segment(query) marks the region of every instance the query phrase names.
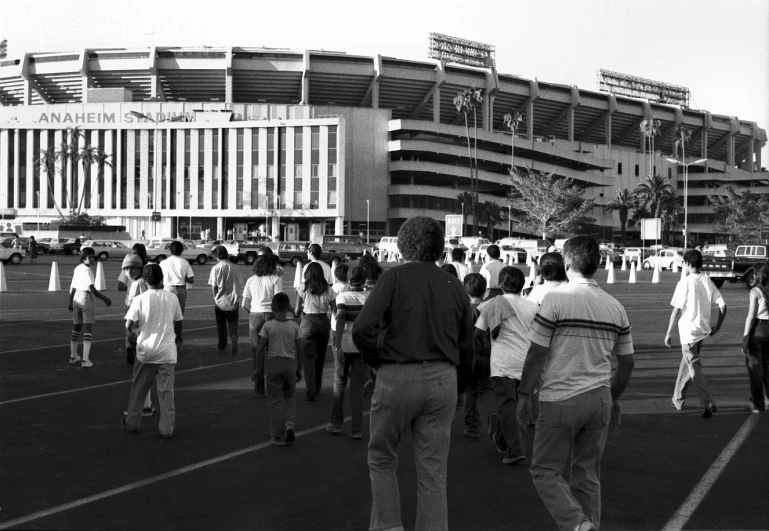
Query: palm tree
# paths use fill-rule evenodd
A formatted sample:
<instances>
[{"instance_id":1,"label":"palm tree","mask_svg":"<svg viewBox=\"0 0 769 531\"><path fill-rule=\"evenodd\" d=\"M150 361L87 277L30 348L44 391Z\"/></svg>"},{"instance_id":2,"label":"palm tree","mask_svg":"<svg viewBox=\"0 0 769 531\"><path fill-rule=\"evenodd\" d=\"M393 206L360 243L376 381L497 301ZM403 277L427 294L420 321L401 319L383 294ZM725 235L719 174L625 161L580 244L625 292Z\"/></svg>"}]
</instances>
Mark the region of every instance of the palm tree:
<instances>
[{"instance_id":1,"label":"palm tree","mask_svg":"<svg viewBox=\"0 0 769 531\"><path fill-rule=\"evenodd\" d=\"M628 221L628 227L634 227L640 224L641 220L645 219L650 217L649 211L646 205L637 202L633 208L633 212L631 217Z\"/></svg>"},{"instance_id":2,"label":"palm tree","mask_svg":"<svg viewBox=\"0 0 769 531\"><path fill-rule=\"evenodd\" d=\"M522 116L521 113L516 112L514 113L508 113L503 116L503 120L505 125L510 129L512 133L511 140L511 171L515 171L514 162L514 150L515 130L519 125L522 120Z\"/></svg>"},{"instance_id":3,"label":"palm tree","mask_svg":"<svg viewBox=\"0 0 769 531\"><path fill-rule=\"evenodd\" d=\"M469 205L473 204L473 194L467 191L463 191L457 195L457 200L462 206L461 213L462 211L462 234L464 237L465 215L465 211Z\"/></svg>"},{"instance_id":4,"label":"palm tree","mask_svg":"<svg viewBox=\"0 0 769 531\"><path fill-rule=\"evenodd\" d=\"M635 207L636 203L631 192L629 192L627 188L623 189L617 189L615 198L608 204L604 205L603 210L606 212L618 211L621 227L622 241L625 242L626 236L626 226L628 219L628 214L631 209Z\"/></svg>"},{"instance_id":5,"label":"palm tree","mask_svg":"<svg viewBox=\"0 0 769 531\"><path fill-rule=\"evenodd\" d=\"M657 174L649 177L639 184L632 193L633 198L646 206L649 213L655 218L661 217L664 201L670 197L678 197L668 178Z\"/></svg>"},{"instance_id":6,"label":"palm tree","mask_svg":"<svg viewBox=\"0 0 769 531\"><path fill-rule=\"evenodd\" d=\"M653 172L654 142L654 139L660 132L661 121L653 118L645 118L640 124L640 129L643 135L646 136L648 144L650 149L649 153L649 172L648 176L652 178Z\"/></svg>"},{"instance_id":7,"label":"palm tree","mask_svg":"<svg viewBox=\"0 0 769 531\"><path fill-rule=\"evenodd\" d=\"M86 145L78 151L75 162L83 164L84 176L82 190L77 208L77 216L81 213L83 201L90 202L91 192L91 172L93 164L98 164L99 169L98 177L102 178L104 164L111 165L108 160L109 156L99 149L90 145Z\"/></svg>"},{"instance_id":8,"label":"palm tree","mask_svg":"<svg viewBox=\"0 0 769 531\"><path fill-rule=\"evenodd\" d=\"M37 154L35 159L35 163L41 174L45 173L48 186L48 190L49 196L52 200L55 208L59 216L63 218L63 215L56 200L52 183L56 172L56 168L57 154L55 146L50 146L46 149L40 149Z\"/></svg>"},{"instance_id":9,"label":"palm tree","mask_svg":"<svg viewBox=\"0 0 769 531\"><path fill-rule=\"evenodd\" d=\"M682 124L679 124L676 129L675 138L676 136L675 145L675 156L677 156L677 149L680 145L682 154L681 162L685 163L685 145L689 143L691 138L691 131L687 130Z\"/></svg>"},{"instance_id":10,"label":"palm tree","mask_svg":"<svg viewBox=\"0 0 769 531\"><path fill-rule=\"evenodd\" d=\"M493 227L499 223L504 219L500 205L490 201L486 201L480 205L480 217L479 221L486 224L488 232L488 236L490 240L494 239L492 235Z\"/></svg>"},{"instance_id":11,"label":"palm tree","mask_svg":"<svg viewBox=\"0 0 769 531\"><path fill-rule=\"evenodd\" d=\"M453 102L458 112L462 112L464 117L468 150L468 156L470 163L471 192L475 198L472 204L472 211L474 222L474 233L477 232L477 225L476 204L478 200L477 167L474 178L473 171L474 161L473 154L470 142L468 114L472 110L474 118L475 149L477 158L477 129L475 121L476 115L476 106L482 102L481 90L473 88L467 88L457 94L453 100Z\"/></svg>"}]
</instances>

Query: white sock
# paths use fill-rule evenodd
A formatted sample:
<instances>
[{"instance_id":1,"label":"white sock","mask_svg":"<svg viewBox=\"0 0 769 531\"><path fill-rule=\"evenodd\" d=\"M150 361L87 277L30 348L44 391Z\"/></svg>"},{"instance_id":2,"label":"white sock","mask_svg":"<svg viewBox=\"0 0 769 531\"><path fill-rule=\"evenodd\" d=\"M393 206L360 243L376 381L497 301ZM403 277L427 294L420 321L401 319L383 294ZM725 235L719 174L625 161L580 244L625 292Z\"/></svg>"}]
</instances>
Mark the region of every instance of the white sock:
<instances>
[{"instance_id":1,"label":"white sock","mask_svg":"<svg viewBox=\"0 0 769 531\"><path fill-rule=\"evenodd\" d=\"M77 358L77 349L78 341L80 333L73 330L70 337L71 341L70 340L71 354L71 358Z\"/></svg>"},{"instance_id":2,"label":"white sock","mask_svg":"<svg viewBox=\"0 0 769 531\"><path fill-rule=\"evenodd\" d=\"M83 333L83 361L89 361L89 358L92 341L92 334L88 333Z\"/></svg>"}]
</instances>

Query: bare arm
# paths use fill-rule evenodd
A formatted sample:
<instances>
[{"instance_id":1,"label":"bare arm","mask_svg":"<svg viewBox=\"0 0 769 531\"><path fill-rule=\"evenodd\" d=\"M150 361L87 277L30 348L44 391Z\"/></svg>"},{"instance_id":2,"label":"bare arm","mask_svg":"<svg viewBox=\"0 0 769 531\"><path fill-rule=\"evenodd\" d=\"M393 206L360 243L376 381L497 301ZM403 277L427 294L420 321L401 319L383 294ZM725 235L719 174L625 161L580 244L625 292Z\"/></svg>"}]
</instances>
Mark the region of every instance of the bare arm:
<instances>
[{"instance_id":1,"label":"bare arm","mask_svg":"<svg viewBox=\"0 0 769 531\"><path fill-rule=\"evenodd\" d=\"M531 343L529 350L527 354L522 373L521 382L518 391L519 395L528 396L537 380L542 372L549 351L549 347L545 347L535 343Z\"/></svg>"},{"instance_id":2,"label":"bare arm","mask_svg":"<svg viewBox=\"0 0 769 531\"><path fill-rule=\"evenodd\" d=\"M107 296L103 294L98 290L96 288L92 283L89 287L89 289L90 293L104 301L107 306L110 306L112 301Z\"/></svg>"},{"instance_id":3,"label":"bare arm","mask_svg":"<svg viewBox=\"0 0 769 531\"><path fill-rule=\"evenodd\" d=\"M634 367L634 356L632 354L628 355L617 356L618 364L614 377L611 382L611 394L613 400L618 400L626 388L630 380Z\"/></svg>"},{"instance_id":4,"label":"bare arm","mask_svg":"<svg viewBox=\"0 0 769 531\"><path fill-rule=\"evenodd\" d=\"M303 343L301 339L296 339L295 342L297 354L297 368L298 378L301 379L303 363L304 359L304 352Z\"/></svg>"},{"instance_id":5,"label":"bare arm","mask_svg":"<svg viewBox=\"0 0 769 531\"><path fill-rule=\"evenodd\" d=\"M76 292L77 291L73 288L70 289L69 298L69 303L68 308L71 312L73 309L73 299Z\"/></svg>"},{"instance_id":6,"label":"bare arm","mask_svg":"<svg viewBox=\"0 0 769 531\"><path fill-rule=\"evenodd\" d=\"M710 335L714 335L719 331L725 317L727 313L727 306L725 303L721 306L719 306L719 312L716 325L712 327Z\"/></svg>"},{"instance_id":7,"label":"bare arm","mask_svg":"<svg viewBox=\"0 0 769 531\"><path fill-rule=\"evenodd\" d=\"M664 342L668 348L672 348L672 335L673 331L681 317L682 310L678 308L674 308L671 314L669 323Z\"/></svg>"},{"instance_id":8,"label":"bare arm","mask_svg":"<svg viewBox=\"0 0 769 531\"><path fill-rule=\"evenodd\" d=\"M345 329L346 309L346 305L341 305L337 307L336 323L336 327L334 339L334 345L337 350L341 353L341 347L342 339Z\"/></svg>"}]
</instances>

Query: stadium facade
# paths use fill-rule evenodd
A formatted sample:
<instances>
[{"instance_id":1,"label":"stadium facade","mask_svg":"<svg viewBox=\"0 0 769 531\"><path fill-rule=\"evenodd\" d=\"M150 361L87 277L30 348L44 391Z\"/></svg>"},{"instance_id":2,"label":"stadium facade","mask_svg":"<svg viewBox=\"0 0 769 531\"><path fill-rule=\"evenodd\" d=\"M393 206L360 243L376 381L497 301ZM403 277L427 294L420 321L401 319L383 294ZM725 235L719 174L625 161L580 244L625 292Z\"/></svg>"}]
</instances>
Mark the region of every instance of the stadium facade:
<instances>
[{"instance_id":1,"label":"stadium facade","mask_svg":"<svg viewBox=\"0 0 769 531\"><path fill-rule=\"evenodd\" d=\"M769 173L762 167L761 150L768 138L756 122L570 86L525 79L483 68L312 50L302 52L260 48L151 48L135 49L91 49L61 53L33 53L0 61L0 206L7 227L22 221L52 220L76 207L127 227L132 234L197 237L206 228L213 234L262 230L289 239L307 239L316 232L365 234L373 238L395 234L405 218L422 213L440 219L463 210L457 195L471 188L464 118L453 105L454 96L469 86L483 90L483 104L476 112L480 202L491 201L507 209L509 165L568 176L586 187L586 197L596 200L594 234L607 239L619 231L618 215L602 209L622 187L631 190L649 174L649 154L639 125L648 117L661 121L653 156L653 172L668 176L680 193L683 189L683 165L667 161L675 157L674 133L681 124L693 134L687 148L690 241L722 241L727 237L715 230L708 195L723 184L769 194ZM90 173L69 163L38 164L40 150L55 151L70 139L74 126L81 134L78 147L95 146L110 157L92 161ZM513 137L502 121L505 114L519 112L523 118ZM493 236L508 233L508 221L497 226Z\"/></svg>"}]
</instances>

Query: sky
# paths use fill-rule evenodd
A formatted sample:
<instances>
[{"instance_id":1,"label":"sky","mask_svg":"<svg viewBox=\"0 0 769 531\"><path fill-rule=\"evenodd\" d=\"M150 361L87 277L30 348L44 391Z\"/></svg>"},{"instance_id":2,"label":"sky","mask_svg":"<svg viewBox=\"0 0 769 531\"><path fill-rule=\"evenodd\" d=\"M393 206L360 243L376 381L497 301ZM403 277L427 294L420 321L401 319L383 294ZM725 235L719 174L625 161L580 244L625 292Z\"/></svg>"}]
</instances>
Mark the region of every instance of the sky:
<instances>
[{"instance_id":1,"label":"sky","mask_svg":"<svg viewBox=\"0 0 769 531\"><path fill-rule=\"evenodd\" d=\"M27 2L5 2L0 13L0 38L8 38L9 56L38 51L69 51L89 47L186 46L263 46L296 50L321 49L368 56L383 55L402 59L427 60L428 33L436 32L495 45L498 72L597 91L597 70L604 69L688 87L691 92L690 107L751 121L769 131L769 0L490 0L475 2L452 0L388 0L384 2L345 0L240 1L236 0L132 0L124 3L99 0L36 0L33 14ZM763 166L769 166L769 145L763 151Z\"/></svg>"}]
</instances>

